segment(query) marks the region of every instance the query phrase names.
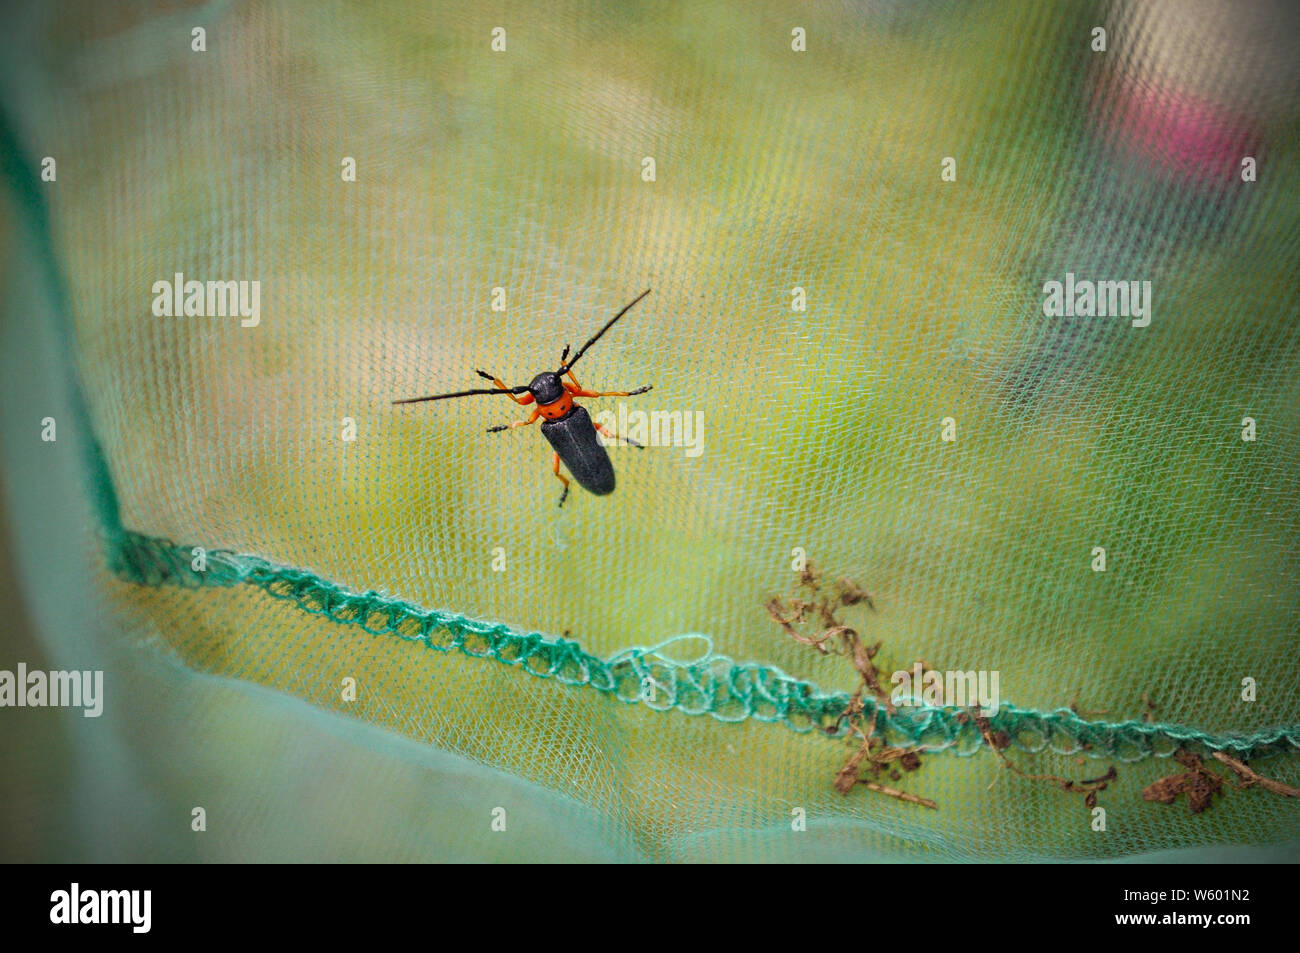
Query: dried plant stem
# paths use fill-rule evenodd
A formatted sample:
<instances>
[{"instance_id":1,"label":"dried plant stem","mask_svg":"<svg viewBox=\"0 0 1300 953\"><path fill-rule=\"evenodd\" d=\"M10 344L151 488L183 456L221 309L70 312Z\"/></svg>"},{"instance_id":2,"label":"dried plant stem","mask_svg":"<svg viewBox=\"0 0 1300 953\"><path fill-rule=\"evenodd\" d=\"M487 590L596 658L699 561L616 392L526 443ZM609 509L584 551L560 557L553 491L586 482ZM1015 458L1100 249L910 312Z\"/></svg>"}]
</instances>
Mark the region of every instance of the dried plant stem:
<instances>
[{"instance_id":1,"label":"dried plant stem","mask_svg":"<svg viewBox=\"0 0 1300 953\"><path fill-rule=\"evenodd\" d=\"M1220 751L1215 751L1213 757L1225 764L1246 782L1243 787L1257 785L1282 796L1300 798L1300 789L1285 784L1260 775L1244 763Z\"/></svg>"}]
</instances>

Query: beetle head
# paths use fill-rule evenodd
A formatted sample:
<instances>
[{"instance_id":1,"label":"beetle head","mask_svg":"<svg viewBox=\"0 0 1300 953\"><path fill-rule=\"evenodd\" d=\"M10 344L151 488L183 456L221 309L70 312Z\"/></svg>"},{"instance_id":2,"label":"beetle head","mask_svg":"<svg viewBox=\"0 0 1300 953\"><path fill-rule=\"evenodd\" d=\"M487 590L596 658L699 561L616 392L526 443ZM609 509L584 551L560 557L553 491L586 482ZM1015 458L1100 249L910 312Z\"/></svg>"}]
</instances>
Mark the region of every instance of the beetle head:
<instances>
[{"instance_id":1,"label":"beetle head","mask_svg":"<svg viewBox=\"0 0 1300 953\"><path fill-rule=\"evenodd\" d=\"M544 372L535 376L528 386L528 390L533 396L539 406L549 405L559 400L564 393L564 388L559 375L552 372Z\"/></svg>"}]
</instances>

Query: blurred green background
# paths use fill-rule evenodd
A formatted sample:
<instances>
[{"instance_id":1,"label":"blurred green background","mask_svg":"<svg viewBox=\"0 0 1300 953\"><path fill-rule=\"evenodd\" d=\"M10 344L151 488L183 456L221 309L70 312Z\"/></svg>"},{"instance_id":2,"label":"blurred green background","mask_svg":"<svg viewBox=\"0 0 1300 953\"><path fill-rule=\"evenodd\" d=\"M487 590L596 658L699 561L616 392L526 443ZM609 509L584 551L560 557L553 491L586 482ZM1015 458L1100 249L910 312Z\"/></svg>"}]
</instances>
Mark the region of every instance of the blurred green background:
<instances>
[{"instance_id":1,"label":"blurred green background","mask_svg":"<svg viewBox=\"0 0 1300 953\"><path fill-rule=\"evenodd\" d=\"M182 543L252 553L350 587L577 641L597 656L695 631L732 659L768 663L828 689L852 688L852 671L784 639L762 606L792 586L791 549L869 589L880 611L859 621L889 670L922 658L942 669L998 669L1004 702L1049 710L1071 701L1123 721L1155 699L1157 720L1221 733L1299 724L1300 337L1297 327L1297 60L1286 8L1194 4L1176 16L1124 4L827 4L795 13L782 4L242 4L124 8L76 2L15 12L4 43L3 107L27 158L57 157L58 180L39 187L51 210L48 251L15 189L4 200L5 479L14 559L2 666L42 652L52 665L105 668L111 709L97 722L53 712L5 712L6 851L23 859L1097 859L1239 844L1275 857L1300 835L1295 807L1255 791L1233 793L1203 816L1141 801L1140 788L1172 770L1161 758L1122 767L1100 835L1077 799L1007 776L992 757L932 756L909 789L940 802L939 812L830 786L842 745L769 725L662 714L505 667L322 621L250 589L141 588L106 573L78 473L86 433L66 404L70 369L80 375L128 529ZM561 512L541 434L483 432L521 414L497 397L395 409L391 399L477 386L476 366L524 383L647 286L655 290L582 361L581 381L600 390L655 385L630 407L705 413L705 452L614 450L619 489L606 499L575 492ZM1042 284L1066 275L1153 281L1153 323L1043 317ZM179 271L197 279L261 280L261 320L153 317L151 285ZM68 420L57 444L40 442L38 421L49 412ZM517 818L506 837L489 830L489 809L503 804ZM219 819L201 837L188 830L193 804ZM52 256L68 291L65 308L44 277ZM1258 182L1235 174L1243 153L1259 157ZM1092 771L1048 755L1033 770ZM1243 676L1260 681L1259 702L1239 701ZM790 832L791 808L808 810L809 831ZM1294 756L1266 772L1295 784ZM1089 569L1096 545L1107 547L1107 573ZM1245 415L1258 420L1259 440L1240 441ZM340 699L342 678L359 680L358 701ZM341 180L342 157L356 158L357 181ZM958 442L938 439L951 415Z\"/></svg>"}]
</instances>

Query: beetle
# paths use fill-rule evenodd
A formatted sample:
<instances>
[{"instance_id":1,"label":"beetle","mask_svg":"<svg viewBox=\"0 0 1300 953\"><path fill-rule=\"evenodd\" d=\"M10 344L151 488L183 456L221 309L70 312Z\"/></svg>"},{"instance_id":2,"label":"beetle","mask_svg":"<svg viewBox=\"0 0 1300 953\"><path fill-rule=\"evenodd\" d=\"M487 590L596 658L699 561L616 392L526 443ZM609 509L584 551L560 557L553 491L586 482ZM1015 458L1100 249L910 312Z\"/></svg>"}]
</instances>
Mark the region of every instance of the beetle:
<instances>
[{"instance_id":1,"label":"beetle","mask_svg":"<svg viewBox=\"0 0 1300 953\"><path fill-rule=\"evenodd\" d=\"M569 493L570 481L559 470L562 461L580 486L595 495L607 495L615 489L615 474L608 454L597 438L597 432L611 440L621 439L643 450L643 445L627 437L620 437L602 424L594 422L585 408L575 402L573 398L594 398L610 396L633 396L649 392L652 384L629 391L597 392L582 388L572 370L573 366L613 325L651 291L646 289L617 313L570 358L568 344L563 350L558 371L538 373L528 385L509 387L492 374L476 369L478 375L494 384L493 388L481 388L437 395L395 400L393 404L406 404L481 395L506 395L519 405L537 404L527 419L488 428L487 433L500 432L530 425L542 417L541 431L553 449L552 472L564 486L558 505L562 507Z\"/></svg>"}]
</instances>

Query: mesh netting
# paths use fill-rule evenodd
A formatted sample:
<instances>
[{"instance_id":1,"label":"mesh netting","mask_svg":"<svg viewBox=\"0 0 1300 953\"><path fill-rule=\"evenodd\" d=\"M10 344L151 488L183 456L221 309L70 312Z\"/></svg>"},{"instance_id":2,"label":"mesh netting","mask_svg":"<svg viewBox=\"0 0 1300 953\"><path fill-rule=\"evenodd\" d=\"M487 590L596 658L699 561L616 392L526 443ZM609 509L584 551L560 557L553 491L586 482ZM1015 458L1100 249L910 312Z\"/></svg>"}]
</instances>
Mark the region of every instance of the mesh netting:
<instances>
[{"instance_id":1,"label":"mesh netting","mask_svg":"<svg viewBox=\"0 0 1300 953\"><path fill-rule=\"evenodd\" d=\"M4 42L6 479L26 624L50 665L106 670L106 714L56 731L83 784L18 792L62 814L27 834L33 854L222 858L783 860L1116 858L1178 848L1285 847L1300 838L1298 802L1259 788L1229 790L1202 813L1142 799L1180 750L1229 753L1270 778L1295 785L1300 741L1300 402L1298 85L1295 9L1008 4L848 4L792 13L775 4L572 4L503 11L426 4L236 4L151 13L86 3L16 13ZM829 734L858 682L853 666L787 638L764 607L794 588L803 556L867 588L876 607L846 610L886 675L921 659L940 670L999 672L1002 704L990 723L1025 772L1091 779L1116 764L1103 831L1079 796L1009 771L961 706L877 711L882 738L929 752L899 785L939 807L831 785L850 747ZM584 401L592 411L658 411L700 421L700 447L610 448L619 486L605 498L574 489L563 507L539 428L485 433L527 413L497 396L395 407L395 399L482 386L474 368L526 384L648 286L654 289L575 368L586 388L652 392ZM156 314L154 286L184 280L260 282L259 318ZM1148 281L1147 315L1048 316L1046 282ZM192 804L213 818L200 840L187 824ZM61 429L47 445L33 422L49 415ZM53 731L28 713L33 748Z\"/></svg>"}]
</instances>

